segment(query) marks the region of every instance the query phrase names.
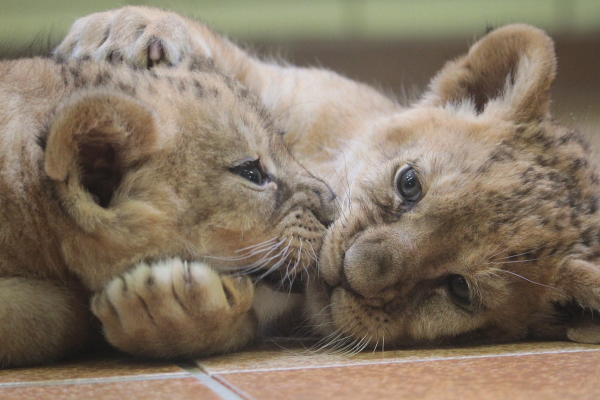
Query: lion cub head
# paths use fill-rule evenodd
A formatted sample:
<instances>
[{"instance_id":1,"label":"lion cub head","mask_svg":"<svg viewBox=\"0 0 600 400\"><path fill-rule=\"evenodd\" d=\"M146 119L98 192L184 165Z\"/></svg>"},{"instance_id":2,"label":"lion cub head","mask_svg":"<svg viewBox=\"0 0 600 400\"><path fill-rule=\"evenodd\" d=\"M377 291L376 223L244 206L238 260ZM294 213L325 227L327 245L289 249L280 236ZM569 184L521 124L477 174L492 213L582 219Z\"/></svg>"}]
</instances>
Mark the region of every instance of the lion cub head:
<instances>
[{"instance_id":1,"label":"lion cub head","mask_svg":"<svg viewBox=\"0 0 600 400\"><path fill-rule=\"evenodd\" d=\"M45 148L45 170L49 178L48 187L72 225L61 231L62 254L67 264L79 274L90 288L97 288L123 268L139 261L174 256L195 260L202 259L223 271L239 270L264 273L280 269L291 276L313 265L326 227L336 216L332 192L323 182L310 175L287 151L272 119L251 95L234 82L214 71L136 71L84 63L75 63L62 69L65 79L81 87L59 105L42 141Z\"/></svg>"},{"instance_id":2,"label":"lion cub head","mask_svg":"<svg viewBox=\"0 0 600 400\"><path fill-rule=\"evenodd\" d=\"M313 282L309 289L309 308L317 331L355 348L393 346L509 341L530 337L600 343L600 326L592 314L600 310L600 196L599 177L588 145L579 133L556 124L549 114L549 89L557 68L552 40L536 28L515 24L493 31L475 44L465 56L447 64L433 80L429 90L418 104L380 123L368 139L369 144L353 155L357 161L356 180L351 190L351 206L329 230L321 254L321 282Z\"/></svg>"}]
</instances>

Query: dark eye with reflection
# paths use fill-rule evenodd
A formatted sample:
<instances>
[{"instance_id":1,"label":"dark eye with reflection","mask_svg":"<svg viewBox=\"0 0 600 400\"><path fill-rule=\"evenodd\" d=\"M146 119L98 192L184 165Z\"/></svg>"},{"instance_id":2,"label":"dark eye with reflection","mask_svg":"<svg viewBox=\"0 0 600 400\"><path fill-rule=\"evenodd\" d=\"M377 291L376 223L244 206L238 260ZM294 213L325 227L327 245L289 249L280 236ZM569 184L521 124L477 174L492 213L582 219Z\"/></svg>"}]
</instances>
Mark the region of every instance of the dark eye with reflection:
<instances>
[{"instance_id":1,"label":"dark eye with reflection","mask_svg":"<svg viewBox=\"0 0 600 400\"><path fill-rule=\"evenodd\" d=\"M457 301L464 305L471 305L471 294L468 282L462 275L454 274L456 275L451 275L448 279L448 289L453 298Z\"/></svg>"},{"instance_id":2,"label":"dark eye with reflection","mask_svg":"<svg viewBox=\"0 0 600 400\"><path fill-rule=\"evenodd\" d=\"M402 196L402 198L409 202L414 202L420 199L422 193L422 189L421 184L418 178L416 170L413 168L409 167L404 169L397 175L396 182L396 189L398 193Z\"/></svg>"},{"instance_id":3,"label":"dark eye with reflection","mask_svg":"<svg viewBox=\"0 0 600 400\"><path fill-rule=\"evenodd\" d=\"M261 185L267 180L267 176L261 167L259 160L253 160L245 163L232 169L232 172L237 174L246 179L256 184L257 185Z\"/></svg>"}]
</instances>

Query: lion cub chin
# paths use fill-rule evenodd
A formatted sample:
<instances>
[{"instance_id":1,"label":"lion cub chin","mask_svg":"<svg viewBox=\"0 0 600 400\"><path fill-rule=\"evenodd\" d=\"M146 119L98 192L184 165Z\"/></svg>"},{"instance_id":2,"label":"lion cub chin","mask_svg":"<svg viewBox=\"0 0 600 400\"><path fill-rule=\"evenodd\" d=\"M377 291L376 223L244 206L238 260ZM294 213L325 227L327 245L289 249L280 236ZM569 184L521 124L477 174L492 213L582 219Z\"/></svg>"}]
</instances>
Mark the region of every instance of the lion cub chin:
<instances>
[{"instance_id":1,"label":"lion cub chin","mask_svg":"<svg viewBox=\"0 0 600 400\"><path fill-rule=\"evenodd\" d=\"M558 125L550 114L550 86L557 71L553 41L542 31L527 25L511 25L493 31L474 44L467 55L448 63L432 81L429 90L418 104L392 116L371 133L363 149L345 157L366 160L356 167L356 178L350 190L352 207L330 228L321 252L321 282L311 281L307 296L314 327L326 337L337 337L336 346L346 345L352 348L450 344L512 341L526 338L561 339L600 344L600 323L594 316L600 309L600 180L590 147L579 132Z\"/></svg>"},{"instance_id":2,"label":"lion cub chin","mask_svg":"<svg viewBox=\"0 0 600 400\"><path fill-rule=\"evenodd\" d=\"M253 309L254 287L249 278L221 275L225 272L254 272L261 274L283 269L290 279L312 268L326 228L335 216L332 191L298 164L284 147L277 128L263 107L240 85L216 72L207 59L195 58L184 71L135 71L89 62L58 64L40 58L0 63L0 161L2 168L0 222L0 366L21 366L50 361L83 350L98 330L88 307L91 293L97 291L92 308L103 324L107 339L127 352L160 356L200 355L241 347L256 338L258 319L271 318L272 310ZM147 324L168 325L175 329L148 333ZM256 289L264 300L265 286Z\"/></svg>"}]
</instances>

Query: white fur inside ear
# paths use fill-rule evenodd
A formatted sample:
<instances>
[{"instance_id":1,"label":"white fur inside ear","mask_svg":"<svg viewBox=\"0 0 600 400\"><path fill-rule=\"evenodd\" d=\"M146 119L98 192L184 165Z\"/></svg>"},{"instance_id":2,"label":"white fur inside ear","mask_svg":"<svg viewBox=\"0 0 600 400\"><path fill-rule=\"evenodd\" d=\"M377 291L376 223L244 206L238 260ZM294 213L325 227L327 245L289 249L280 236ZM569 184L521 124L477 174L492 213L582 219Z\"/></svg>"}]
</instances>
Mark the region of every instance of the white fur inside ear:
<instances>
[{"instance_id":1,"label":"white fur inside ear","mask_svg":"<svg viewBox=\"0 0 600 400\"><path fill-rule=\"evenodd\" d=\"M567 328L567 338L572 341L579 343L596 344L600 344L600 326L581 326L583 327Z\"/></svg>"}]
</instances>

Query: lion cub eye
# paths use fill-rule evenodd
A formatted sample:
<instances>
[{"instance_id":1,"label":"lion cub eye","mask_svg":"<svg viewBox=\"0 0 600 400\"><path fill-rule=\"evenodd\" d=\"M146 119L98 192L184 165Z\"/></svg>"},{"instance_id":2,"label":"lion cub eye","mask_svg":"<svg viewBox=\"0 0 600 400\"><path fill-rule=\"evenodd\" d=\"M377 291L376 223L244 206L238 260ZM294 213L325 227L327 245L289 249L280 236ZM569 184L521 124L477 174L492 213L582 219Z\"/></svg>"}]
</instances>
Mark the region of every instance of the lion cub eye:
<instances>
[{"instance_id":1,"label":"lion cub eye","mask_svg":"<svg viewBox=\"0 0 600 400\"><path fill-rule=\"evenodd\" d=\"M396 181L396 189L403 199L409 202L414 202L420 199L422 192L422 188L415 169L411 167L409 167L402 170L397 174Z\"/></svg>"},{"instance_id":2,"label":"lion cub eye","mask_svg":"<svg viewBox=\"0 0 600 400\"><path fill-rule=\"evenodd\" d=\"M459 302L464 305L471 305L471 294L468 282L463 276L457 274L451 275L448 279L448 289L453 298Z\"/></svg>"},{"instance_id":3,"label":"lion cub eye","mask_svg":"<svg viewBox=\"0 0 600 400\"><path fill-rule=\"evenodd\" d=\"M261 185L267 180L267 176L261 167L259 160L256 160L247 162L239 166L232 168L232 172L237 174L246 179L256 184L257 185Z\"/></svg>"}]
</instances>

